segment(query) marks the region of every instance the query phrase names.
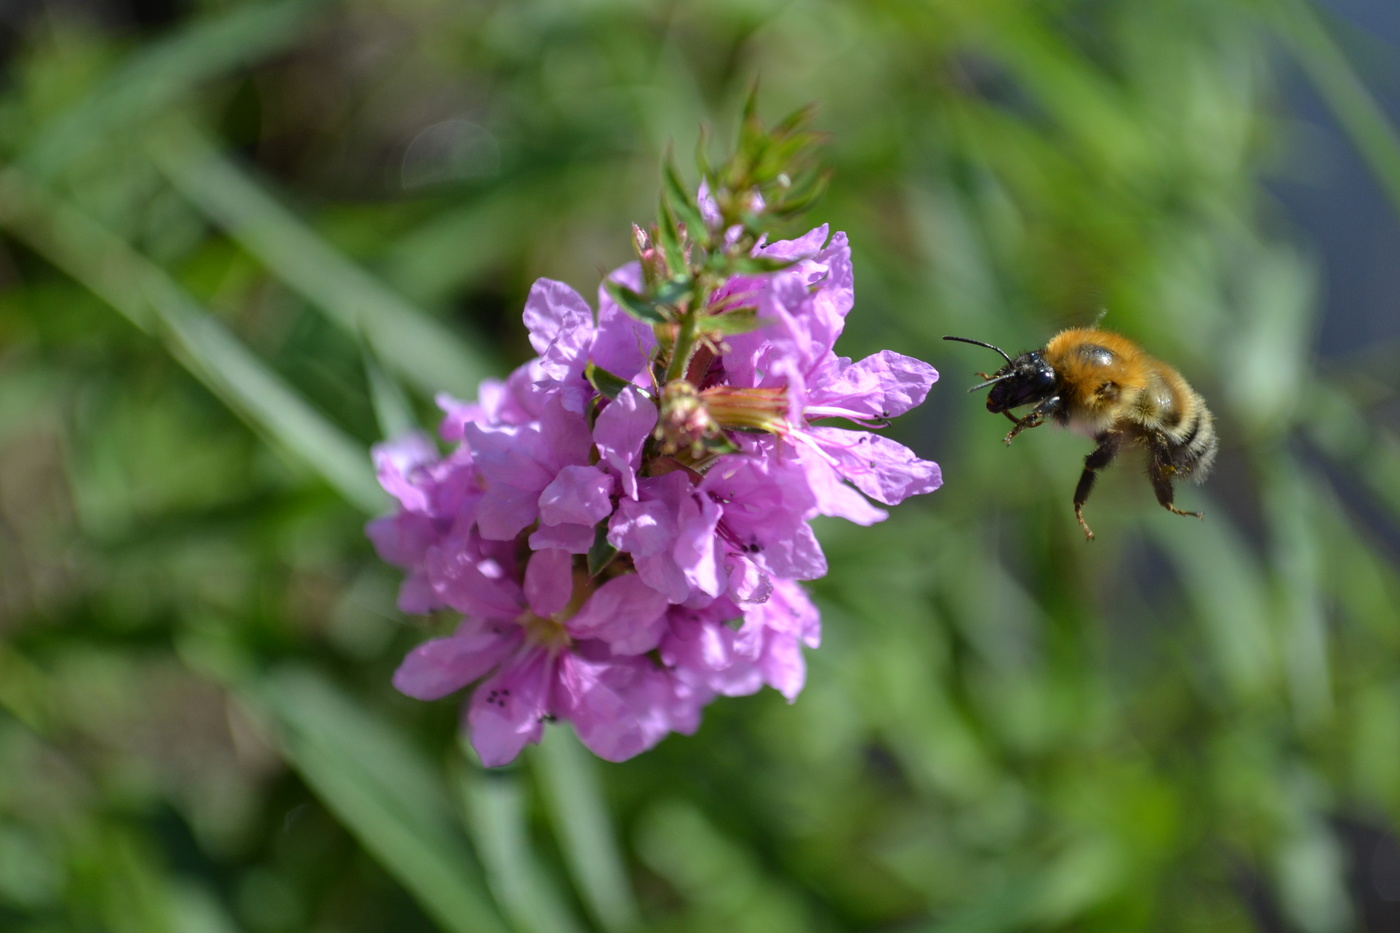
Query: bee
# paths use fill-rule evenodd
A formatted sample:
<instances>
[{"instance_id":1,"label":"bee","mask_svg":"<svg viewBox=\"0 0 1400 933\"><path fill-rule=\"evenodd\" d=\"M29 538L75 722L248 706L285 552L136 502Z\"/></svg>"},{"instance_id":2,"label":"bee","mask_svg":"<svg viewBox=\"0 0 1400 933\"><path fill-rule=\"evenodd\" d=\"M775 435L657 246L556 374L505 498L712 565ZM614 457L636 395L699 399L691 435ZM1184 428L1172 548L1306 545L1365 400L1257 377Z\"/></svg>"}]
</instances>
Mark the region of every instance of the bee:
<instances>
[{"instance_id":1,"label":"bee","mask_svg":"<svg viewBox=\"0 0 1400 933\"><path fill-rule=\"evenodd\" d=\"M1088 455L1073 498L1075 515L1088 540L1095 538L1082 513L1099 471L1109 465L1126 446L1142 447L1147 452L1147 474L1160 504L1174 514L1202 518L1202 513L1184 511L1174 506L1174 480L1188 478L1198 483L1206 477L1217 455L1218 443L1213 418L1202 397L1170 366L1154 358L1124 336L1090 327L1064 330L1050 339L1043 349L1028 351L1014 358L992 344L966 338L948 336L943 339L965 342L995 350L1007 363L994 374L978 373L985 380L968 391L991 387L986 403L989 411L1004 414L1015 425L1005 439L1007 445L1023 431L1050 421L1093 439L1098 446ZM1010 410L1026 405L1035 405L1023 418L1017 418Z\"/></svg>"}]
</instances>

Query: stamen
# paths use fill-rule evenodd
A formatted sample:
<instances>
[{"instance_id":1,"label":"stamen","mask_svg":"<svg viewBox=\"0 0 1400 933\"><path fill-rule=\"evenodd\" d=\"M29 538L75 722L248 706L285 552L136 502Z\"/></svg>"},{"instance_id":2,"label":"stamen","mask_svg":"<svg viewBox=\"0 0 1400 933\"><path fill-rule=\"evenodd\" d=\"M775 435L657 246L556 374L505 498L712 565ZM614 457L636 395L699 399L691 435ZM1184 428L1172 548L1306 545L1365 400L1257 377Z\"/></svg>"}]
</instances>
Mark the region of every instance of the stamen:
<instances>
[{"instance_id":1,"label":"stamen","mask_svg":"<svg viewBox=\"0 0 1400 933\"><path fill-rule=\"evenodd\" d=\"M563 622L554 618L543 618L528 610L517 617L517 622L524 630L526 641L545 648L553 653L557 653L571 646L572 640Z\"/></svg>"},{"instance_id":2,"label":"stamen","mask_svg":"<svg viewBox=\"0 0 1400 933\"><path fill-rule=\"evenodd\" d=\"M872 419L869 415L833 406L809 406L802 412L809 421L824 418L841 418L864 427L875 429L889 426L888 415L884 412L878 419Z\"/></svg>"},{"instance_id":3,"label":"stamen","mask_svg":"<svg viewBox=\"0 0 1400 933\"><path fill-rule=\"evenodd\" d=\"M714 422L724 428L756 430L781 435L789 433L788 412L788 396L786 387L758 388L742 388L726 386L715 386L700 393L701 400Z\"/></svg>"}]
</instances>

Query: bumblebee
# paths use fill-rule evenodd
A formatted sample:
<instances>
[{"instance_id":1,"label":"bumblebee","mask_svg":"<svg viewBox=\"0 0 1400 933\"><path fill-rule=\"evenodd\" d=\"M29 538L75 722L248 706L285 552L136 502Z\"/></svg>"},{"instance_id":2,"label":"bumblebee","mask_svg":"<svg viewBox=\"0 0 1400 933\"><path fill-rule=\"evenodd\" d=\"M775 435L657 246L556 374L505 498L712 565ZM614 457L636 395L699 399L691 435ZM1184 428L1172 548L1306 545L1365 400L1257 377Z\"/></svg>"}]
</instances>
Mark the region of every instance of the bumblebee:
<instances>
[{"instance_id":1,"label":"bumblebee","mask_svg":"<svg viewBox=\"0 0 1400 933\"><path fill-rule=\"evenodd\" d=\"M993 374L978 373L985 380L968 391L990 388L986 403L989 411L1004 414L1015 425L1005 439L1008 444L1021 432L1050 421L1093 439L1098 446L1089 454L1074 494L1074 513L1088 540L1095 538L1082 513L1098 474L1128 445L1146 449L1148 476L1160 504L1174 514L1202 518L1201 512L1185 512L1174 505L1173 481L1185 478L1201 483L1213 464L1219 446L1213 418L1202 397L1172 367L1152 357L1126 337L1094 328L1073 328L1055 335L1043 349L1028 351L1014 358L990 343L959 337L945 337L995 350L1007 363ZM1010 410L1026 405L1035 405L1023 418L1017 418Z\"/></svg>"}]
</instances>

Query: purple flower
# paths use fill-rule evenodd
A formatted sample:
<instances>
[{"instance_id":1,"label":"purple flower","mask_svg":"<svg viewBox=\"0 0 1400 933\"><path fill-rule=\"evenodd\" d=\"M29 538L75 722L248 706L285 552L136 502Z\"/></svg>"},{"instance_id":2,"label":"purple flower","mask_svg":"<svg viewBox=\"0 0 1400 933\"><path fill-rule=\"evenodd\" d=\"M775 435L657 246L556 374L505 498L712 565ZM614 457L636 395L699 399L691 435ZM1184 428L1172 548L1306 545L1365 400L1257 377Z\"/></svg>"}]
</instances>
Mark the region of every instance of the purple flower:
<instances>
[{"instance_id":1,"label":"purple flower","mask_svg":"<svg viewBox=\"0 0 1400 933\"><path fill-rule=\"evenodd\" d=\"M672 730L693 731L699 714L685 702L695 692L638 656L657 647L663 633L667 602L631 573L615 577L594 588L574 615L567 616L568 604L577 596L572 554L552 549L534 552L513 603L469 614L453 635L428 642L411 651L394 676L394 686L412 698L434 700L484 678L472 693L465 718L474 748L487 766L509 763L525 745L540 741L544 722L555 717L573 722L585 744L602 757L617 761L646 749Z\"/></svg>"},{"instance_id":2,"label":"purple flower","mask_svg":"<svg viewBox=\"0 0 1400 933\"><path fill-rule=\"evenodd\" d=\"M729 696L751 694L766 685L776 688L792 703L805 685L805 667L801 647L817 648L820 642L820 615L800 585L790 580L777 580L767 600L742 606L720 602L708 610L673 613L668 635L661 647L660 657L683 678L717 694ZM736 628L726 622L736 616L743 622Z\"/></svg>"},{"instance_id":3,"label":"purple flower","mask_svg":"<svg viewBox=\"0 0 1400 933\"><path fill-rule=\"evenodd\" d=\"M802 465L794 459L763 454L759 441L745 444L746 455L729 456L712 467L700 484L700 489L723 509L716 532L724 547L730 595L740 602L763 602L770 596L774 578L809 580L826 575L826 559L808 523L819 511Z\"/></svg>"},{"instance_id":4,"label":"purple flower","mask_svg":"<svg viewBox=\"0 0 1400 933\"><path fill-rule=\"evenodd\" d=\"M655 404L635 388L627 387L597 416L593 435L599 458L617 477L626 496L636 500L638 493L638 471L641 467L643 446L656 424L657 412Z\"/></svg>"},{"instance_id":5,"label":"purple flower","mask_svg":"<svg viewBox=\"0 0 1400 933\"><path fill-rule=\"evenodd\" d=\"M718 696L747 694L769 685L793 701L806 681L803 651L819 644L820 616L799 582L824 576L827 562L809 523L823 513L867 525L886 517L880 507L939 487L939 467L871 430L922 402L937 374L925 363L887 350L857 362L835 355L834 346L855 299L846 237L820 227L796 240L760 245L755 254L791 263L776 273L732 277L707 299L705 313L720 316L751 308L759 327L708 340L683 378L663 384L675 338L625 313L606 288L600 289L596 322L585 301L563 283L540 279L531 290L523 316L536 356L503 380L487 380L472 403L439 397L446 455L421 434L377 446L374 453L379 481L398 503L395 514L372 521L366 530L382 558L407 571L398 602L405 612L452 610L463 616L454 633L414 648L395 674L394 685L407 695L428 701L469 689L462 726L485 764L503 765L542 737L546 721L568 722L593 752L611 761L632 757L672 732L693 733L704 706ZM641 268L635 264L613 272L609 280L641 293ZM716 203L701 195L706 224L719 223ZM743 232L717 231L731 246Z\"/></svg>"},{"instance_id":6,"label":"purple flower","mask_svg":"<svg viewBox=\"0 0 1400 933\"><path fill-rule=\"evenodd\" d=\"M617 304L604 286L600 286L598 293L598 323L595 341L590 353L591 361L597 366L643 388L650 388L652 358L657 348L657 338L651 326L630 316ZM642 287L641 269L637 263L629 263L608 275L608 281L636 290Z\"/></svg>"},{"instance_id":7,"label":"purple flower","mask_svg":"<svg viewBox=\"0 0 1400 933\"><path fill-rule=\"evenodd\" d=\"M771 245L764 253L795 261L794 265L765 281L742 284L769 326L733 339L734 348L724 359L727 384L734 388L779 388L785 391L784 422L773 431L811 449L802 459L822 514L844 517L865 525L883 518L884 513L850 496L836 477L846 480L867 495L889 506L911 495L930 492L941 486L941 472L935 463L920 459L905 447L870 432L811 426L812 421L838 417L864 425L880 425L922 403L938 373L923 361L885 350L857 363L835 355L833 347L853 302L853 282L848 245L843 234L836 234L824 248L818 248L825 237L824 226L795 241Z\"/></svg>"},{"instance_id":8,"label":"purple flower","mask_svg":"<svg viewBox=\"0 0 1400 933\"><path fill-rule=\"evenodd\" d=\"M621 500L608 525L607 541L614 547L629 554L639 577L674 604L706 604L725 589L720 543L716 536L721 509L715 501L698 489L685 472L677 471L640 481L638 500Z\"/></svg>"}]
</instances>

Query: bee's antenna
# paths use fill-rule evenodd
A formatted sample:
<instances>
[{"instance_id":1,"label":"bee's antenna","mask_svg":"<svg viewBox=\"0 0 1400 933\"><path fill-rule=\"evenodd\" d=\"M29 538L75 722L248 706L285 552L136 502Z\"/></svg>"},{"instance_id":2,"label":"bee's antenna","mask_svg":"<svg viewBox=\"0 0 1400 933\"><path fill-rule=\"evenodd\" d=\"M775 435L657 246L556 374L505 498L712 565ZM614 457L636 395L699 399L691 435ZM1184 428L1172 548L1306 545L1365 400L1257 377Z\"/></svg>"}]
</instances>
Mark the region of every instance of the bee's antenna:
<instances>
[{"instance_id":1,"label":"bee's antenna","mask_svg":"<svg viewBox=\"0 0 1400 933\"><path fill-rule=\"evenodd\" d=\"M1016 374L1012 373L1007 373L990 379L972 387L967 391L970 393L987 387L1011 377Z\"/></svg>"},{"instance_id":2,"label":"bee's antenna","mask_svg":"<svg viewBox=\"0 0 1400 933\"><path fill-rule=\"evenodd\" d=\"M993 350L1002 356L1008 364L1013 362L1010 356L1004 351L992 344L972 339L953 336L944 336L943 339L948 340L963 342L980 346ZM981 388L992 383L989 382L975 388Z\"/></svg>"}]
</instances>

